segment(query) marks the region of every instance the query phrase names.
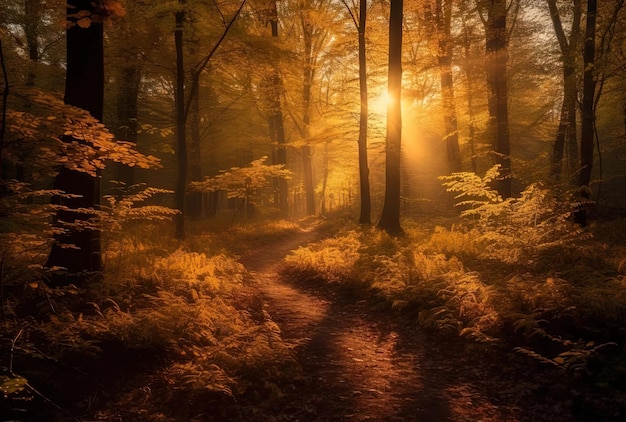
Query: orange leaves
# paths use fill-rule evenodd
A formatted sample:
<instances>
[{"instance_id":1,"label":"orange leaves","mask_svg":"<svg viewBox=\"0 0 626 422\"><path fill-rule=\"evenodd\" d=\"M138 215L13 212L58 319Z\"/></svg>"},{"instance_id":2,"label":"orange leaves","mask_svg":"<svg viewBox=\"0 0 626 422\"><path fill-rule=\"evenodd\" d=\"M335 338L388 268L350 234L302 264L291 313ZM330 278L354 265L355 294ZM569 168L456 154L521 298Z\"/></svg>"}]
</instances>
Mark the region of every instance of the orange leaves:
<instances>
[{"instance_id":1,"label":"orange leaves","mask_svg":"<svg viewBox=\"0 0 626 422\"><path fill-rule=\"evenodd\" d=\"M7 160L17 163L27 158L31 166L43 177L53 174L59 166L93 175L99 170L105 167L108 160L139 168L155 168L159 166L159 161L156 157L144 155L135 150L133 143L115 140L113 136L103 124L84 110L64 104L62 100L44 92L36 90L29 90L19 94L29 99L29 111L8 110L7 115L7 134L5 156Z\"/></svg>"},{"instance_id":2,"label":"orange leaves","mask_svg":"<svg viewBox=\"0 0 626 422\"><path fill-rule=\"evenodd\" d=\"M88 28L93 24L99 24L103 23L105 19L110 18L122 17L126 13L123 4L118 0L103 0L96 2L92 2L92 9L86 10L87 9L78 10L74 13L67 13L66 27L69 28L76 26L84 29Z\"/></svg>"}]
</instances>

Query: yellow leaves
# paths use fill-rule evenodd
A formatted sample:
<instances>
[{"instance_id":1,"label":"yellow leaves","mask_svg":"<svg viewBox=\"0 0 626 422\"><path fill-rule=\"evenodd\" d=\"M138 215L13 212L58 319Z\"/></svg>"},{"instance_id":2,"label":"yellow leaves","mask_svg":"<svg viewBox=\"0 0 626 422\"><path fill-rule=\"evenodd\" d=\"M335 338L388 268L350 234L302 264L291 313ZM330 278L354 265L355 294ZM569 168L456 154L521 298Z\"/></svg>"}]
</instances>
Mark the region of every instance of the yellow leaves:
<instances>
[{"instance_id":1,"label":"yellow leaves","mask_svg":"<svg viewBox=\"0 0 626 422\"><path fill-rule=\"evenodd\" d=\"M268 185L272 178L281 178L288 179L292 173L288 170L284 169L284 165L269 165L265 164L267 157L265 156L257 160L252 161L249 166L244 168L234 167L227 171L222 171L222 173L212 178L207 178L201 182L193 182L190 187L196 191L209 192L219 190L224 190L229 198L246 198L253 194L256 190Z\"/></svg>"},{"instance_id":2,"label":"yellow leaves","mask_svg":"<svg viewBox=\"0 0 626 422\"><path fill-rule=\"evenodd\" d=\"M18 393L22 391L26 388L28 383L27 379L19 376L15 377L11 376L0 375L0 392L6 397Z\"/></svg>"}]
</instances>

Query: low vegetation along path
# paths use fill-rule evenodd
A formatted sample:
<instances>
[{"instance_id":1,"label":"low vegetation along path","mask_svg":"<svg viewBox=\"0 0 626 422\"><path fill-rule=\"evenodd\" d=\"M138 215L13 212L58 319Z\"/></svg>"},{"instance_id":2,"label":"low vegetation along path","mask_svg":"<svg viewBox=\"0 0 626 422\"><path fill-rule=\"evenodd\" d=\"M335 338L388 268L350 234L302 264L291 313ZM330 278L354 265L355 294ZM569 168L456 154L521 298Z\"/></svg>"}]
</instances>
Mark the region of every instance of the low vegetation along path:
<instances>
[{"instance_id":1,"label":"low vegetation along path","mask_svg":"<svg viewBox=\"0 0 626 422\"><path fill-rule=\"evenodd\" d=\"M283 281L277 272L283 257L296 248L322 237L313 226L282 242L250 255L242 260L256 281L256 287L264 298L267 315L280 327L284 340L293 346L298 364L302 367L304 376L288 388L282 388L281 407L260 411L259 420L276 421L514 421L526 419L543 420L539 415L535 418L524 409L525 418L520 417L520 410L511 399L517 392L493 380L491 365L473 361L464 351L435 342L415 326L392 315L392 311L377 311L365 301L351 299L323 287L305 287Z\"/></svg>"}]
</instances>

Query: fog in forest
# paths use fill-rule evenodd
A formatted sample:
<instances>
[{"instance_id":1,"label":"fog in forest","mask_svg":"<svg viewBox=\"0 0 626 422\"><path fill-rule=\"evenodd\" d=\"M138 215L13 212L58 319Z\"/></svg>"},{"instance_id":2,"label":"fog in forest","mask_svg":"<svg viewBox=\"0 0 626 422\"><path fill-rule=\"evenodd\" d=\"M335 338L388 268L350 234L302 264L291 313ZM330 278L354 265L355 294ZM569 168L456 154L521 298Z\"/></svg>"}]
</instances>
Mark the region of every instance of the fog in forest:
<instances>
[{"instance_id":1,"label":"fog in forest","mask_svg":"<svg viewBox=\"0 0 626 422\"><path fill-rule=\"evenodd\" d=\"M626 419L626 84L626 5L624 1L570 0L0 0L0 303L0 421L617 421Z\"/></svg>"}]
</instances>

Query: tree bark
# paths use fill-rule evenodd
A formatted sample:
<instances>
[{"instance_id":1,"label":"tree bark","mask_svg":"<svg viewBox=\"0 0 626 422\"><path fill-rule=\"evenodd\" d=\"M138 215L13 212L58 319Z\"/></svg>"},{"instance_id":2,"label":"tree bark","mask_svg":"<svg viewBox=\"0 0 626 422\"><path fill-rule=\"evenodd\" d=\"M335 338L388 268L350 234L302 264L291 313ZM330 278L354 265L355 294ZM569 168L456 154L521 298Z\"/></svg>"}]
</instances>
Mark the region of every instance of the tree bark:
<instances>
[{"instance_id":1,"label":"tree bark","mask_svg":"<svg viewBox=\"0 0 626 422\"><path fill-rule=\"evenodd\" d=\"M101 269L100 243L99 230L79 230L72 226L79 222L93 218L92 214L71 210L82 209L95 209L99 204L99 180L87 174L62 167L54 180L54 188L78 196L74 198L56 198L55 202L70 209L66 211L58 211L54 224L66 229L64 234L56 236L46 264L48 268L60 267L66 270L54 272L51 276L51 284L58 285L73 283L81 284L98 275ZM68 27L66 35L67 60L66 83L64 99L65 103L88 111L95 119L102 120L103 112L104 80L103 27L102 23L93 22L86 28L80 26L75 24ZM68 22L72 22L70 15L82 10L95 14L100 12L90 0L69 0L67 10ZM65 244L75 245L78 249L61 247ZM69 137L63 140L67 142L77 141Z\"/></svg>"},{"instance_id":2,"label":"tree bark","mask_svg":"<svg viewBox=\"0 0 626 422\"><path fill-rule=\"evenodd\" d=\"M581 14L582 10L581 0L573 0L573 13L569 41L564 31L557 6L556 0L547 0L553 25L562 56L563 92L563 102L551 160L550 176L557 181L561 178L563 157L567 149L568 163L568 177L571 181L578 168L578 150L576 129L577 125L578 89L578 78L576 64L576 56L578 52Z\"/></svg>"},{"instance_id":3,"label":"tree bark","mask_svg":"<svg viewBox=\"0 0 626 422\"><path fill-rule=\"evenodd\" d=\"M506 30L507 12L507 0L486 0L481 2L479 6L483 14L482 18L485 27L486 47L486 77L489 90L488 99L489 117L489 124L492 135L492 154L494 158L494 163L500 165L500 176L494 186L503 198L509 198L512 194L512 190L509 129L508 108L507 65L507 34Z\"/></svg>"},{"instance_id":4,"label":"tree bark","mask_svg":"<svg viewBox=\"0 0 626 422\"><path fill-rule=\"evenodd\" d=\"M366 41L365 36L366 32L367 0L360 0L359 7L358 35L359 61L360 112L359 125L358 152L360 191L360 211L359 222L362 224L371 224L371 195L369 179L369 167L367 147L368 141L368 97L367 74L366 45Z\"/></svg>"},{"instance_id":5,"label":"tree bark","mask_svg":"<svg viewBox=\"0 0 626 422\"><path fill-rule=\"evenodd\" d=\"M305 11L302 11L301 20L303 32L304 50L303 87L302 93L303 107L303 129L302 127L304 144L301 149L303 164L303 180L305 193L306 215L315 215L315 198L313 174L312 163L312 148L310 144L311 104L311 93L314 76L314 65L315 59L313 49L312 30L312 25L309 21Z\"/></svg>"},{"instance_id":6,"label":"tree bark","mask_svg":"<svg viewBox=\"0 0 626 422\"><path fill-rule=\"evenodd\" d=\"M176 118L176 138L178 166L178 176L175 195L176 206L179 212L176 218L175 236L179 239L184 239L185 235L185 202L187 182L188 163L186 137L185 89L184 84L185 77L184 72L183 47L183 25L185 12L181 10L175 13L175 20L176 24L175 33L176 67L176 87L175 96Z\"/></svg>"},{"instance_id":7,"label":"tree bark","mask_svg":"<svg viewBox=\"0 0 626 422\"><path fill-rule=\"evenodd\" d=\"M138 99L141 77L141 70L137 64L122 66L119 72L116 100L117 124L116 133L118 138L124 140L135 143L137 142L138 107ZM133 185L135 181L134 173L134 169L129 166L121 164L116 164L116 178L127 186ZM128 62L132 63L132 58L128 57Z\"/></svg>"},{"instance_id":8,"label":"tree bark","mask_svg":"<svg viewBox=\"0 0 626 422\"><path fill-rule=\"evenodd\" d=\"M30 60L28 67L26 83L27 86L34 86L36 77L35 73L35 69L40 59L39 44L39 23L41 18L41 14L43 6L41 0L24 0L24 25L23 25L27 46L28 55Z\"/></svg>"},{"instance_id":9,"label":"tree bark","mask_svg":"<svg viewBox=\"0 0 626 422\"><path fill-rule=\"evenodd\" d=\"M383 208L377 227L384 230L393 235L397 235L402 233L400 222L400 199L401 179L400 175L401 157L401 137L402 131L401 98L402 66L402 33L403 11L403 0L391 0L391 5L389 27L388 91L390 99L387 109L387 120L385 152L386 158L385 171L386 179L385 194Z\"/></svg>"},{"instance_id":10,"label":"tree bark","mask_svg":"<svg viewBox=\"0 0 626 422\"><path fill-rule=\"evenodd\" d=\"M328 146L329 142L325 142L324 146L323 157L323 169L322 182L320 210L320 216L326 216L327 212L326 192L327 188L329 172L329 157Z\"/></svg>"},{"instance_id":11,"label":"tree bark","mask_svg":"<svg viewBox=\"0 0 626 422\"><path fill-rule=\"evenodd\" d=\"M452 53L451 30L452 0L436 0L436 8L435 12L438 41L438 63L440 74L440 79L442 99L442 104L445 134L444 139L446 144L449 172L461 172L462 166L462 162L459 144L458 127L452 69Z\"/></svg>"},{"instance_id":12,"label":"tree bark","mask_svg":"<svg viewBox=\"0 0 626 422\"><path fill-rule=\"evenodd\" d=\"M191 119L190 124L189 155L188 153L189 176L191 181L202 181L201 143L200 124L201 119L200 114L200 87L194 92L191 104L190 115ZM202 214L202 192L191 191L186 194L186 213L189 218L196 220L200 218Z\"/></svg>"},{"instance_id":13,"label":"tree bark","mask_svg":"<svg viewBox=\"0 0 626 422\"><path fill-rule=\"evenodd\" d=\"M464 19L463 24L463 45L465 64L465 70L467 99L467 103L469 119L469 138L468 142L470 150L470 159L472 172L478 173L478 164L476 148L475 129L474 106L474 101L473 90L470 65L471 59L471 30Z\"/></svg>"},{"instance_id":14,"label":"tree bark","mask_svg":"<svg viewBox=\"0 0 626 422\"><path fill-rule=\"evenodd\" d=\"M594 154L594 135L595 113L594 107L596 80L595 79L595 51L597 0L587 0L587 12L583 56L584 65L583 82L582 117L580 156L580 170L578 183L581 197L585 200L591 199L591 190L590 185ZM587 224L587 208L584 204L575 214L575 220L579 225L584 226Z\"/></svg>"},{"instance_id":15,"label":"tree bark","mask_svg":"<svg viewBox=\"0 0 626 422\"><path fill-rule=\"evenodd\" d=\"M270 138L275 147L274 164L287 165L287 160L286 143L284 127L284 121L281 98L284 89L283 82L278 65L278 57L274 56L272 60L272 73L270 79L271 100L270 98L271 107L269 119L270 134ZM280 211L283 216L288 216L288 184L285 178L276 178L277 194L277 204ZM277 41L279 36L278 23L278 16L276 0L270 0L269 5L269 21L271 28L271 38Z\"/></svg>"}]
</instances>

